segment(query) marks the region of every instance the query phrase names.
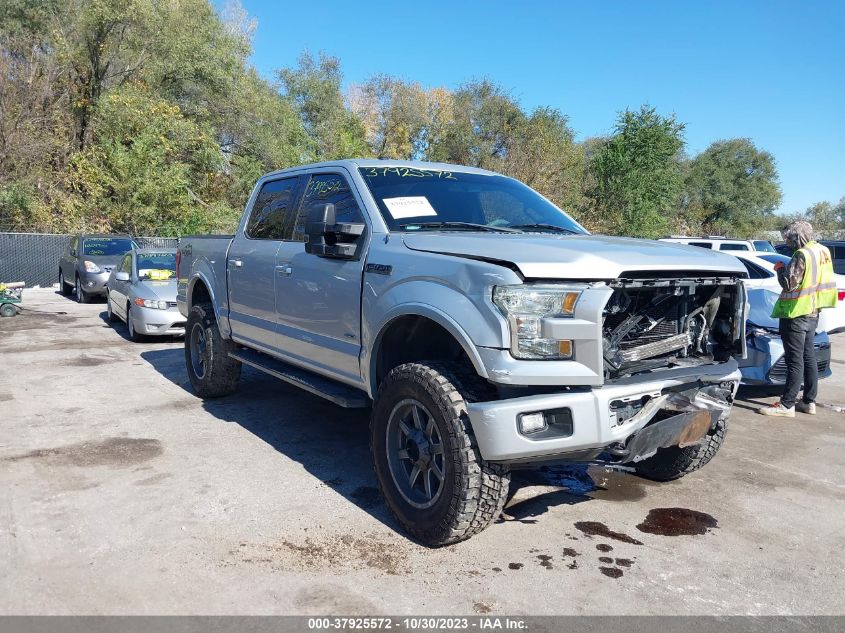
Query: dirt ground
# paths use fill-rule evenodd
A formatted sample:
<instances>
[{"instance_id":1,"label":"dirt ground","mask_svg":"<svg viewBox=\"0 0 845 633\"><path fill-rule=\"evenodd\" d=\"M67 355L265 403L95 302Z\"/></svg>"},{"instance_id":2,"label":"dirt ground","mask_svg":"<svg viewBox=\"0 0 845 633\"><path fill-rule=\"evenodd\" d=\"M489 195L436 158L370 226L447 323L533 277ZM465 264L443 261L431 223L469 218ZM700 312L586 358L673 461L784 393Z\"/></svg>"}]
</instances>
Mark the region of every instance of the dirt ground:
<instances>
[{"instance_id":1,"label":"dirt ground","mask_svg":"<svg viewBox=\"0 0 845 633\"><path fill-rule=\"evenodd\" d=\"M844 612L845 430L845 402L845 335L833 336L834 376L822 383L819 416L769 420L752 412L762 395L745 393L732 415L727 442L710 466L679 481L662 485L598 467L556 468L514 475L513 495L500 521L466 543L434 550L415 544L398 531L375 487L367 445L367 411L347 411L256 372L245 371L238 394L206 404L193 395L186 379L181 340L130 343L124 326L106 324L104 302L81 306L49 289L24 291L25 313L0 320L0 614L840 614Z\"/></svg>"}]
</instances>

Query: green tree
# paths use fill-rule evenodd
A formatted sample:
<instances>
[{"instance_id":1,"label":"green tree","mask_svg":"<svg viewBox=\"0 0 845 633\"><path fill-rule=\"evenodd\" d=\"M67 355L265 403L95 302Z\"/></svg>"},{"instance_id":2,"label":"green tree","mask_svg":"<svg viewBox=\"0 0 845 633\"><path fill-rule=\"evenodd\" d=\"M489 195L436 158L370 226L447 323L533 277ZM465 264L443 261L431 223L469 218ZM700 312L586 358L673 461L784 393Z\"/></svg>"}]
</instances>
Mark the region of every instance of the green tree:
<instances>
[{"instance_id":1,"label":"green tree","mask_svg":"<svg viewBox=\"0 0 845 633\"><path fill-rule=\"evenodd\" d=\"M524 124L525 116L517 104L504 89L488 80L464 84L453 94L452 117L439 138L432 140L425 153L429 160L441 161L496 170L500 170L508 155L508 149L512 145L517 129Z\"/></svg>"},{"instance_id":2,"label":"green tree","mask_svg":"<svg viewBox=\"0 0 845 633\"><path fill-rule=\"evenodd\" d=\"M301 55L296 68L286 68L277 72L283 85L284 93L295 104L310 140L310 152L314 160L329 160L365 156L370 155L362 123L354 113L347 109L341 88L342 78L339 59L321 53L317 61L307 52Z\"/></svg>"},{"instance_id":3,"label":"green tree","mask_svg":"<svg viewBox=\"0 0 845 633\"><path fill-rule=\"evenodd\" d=\"M97 132L86 149L75 156L68 174L68 188L75 194L63 210L83 219L85 229L123 231L138 235L151 234L169 235L232 228L238 214L217 201L208 201L206 195L213 187L214 176L222 168L222 155L209 127L195 122L184 116L177 105L154 95L144 88L132 85L113 90L102 100L93 124Z\"/></svg>"},{"instance_id":4,"label":"green tree","mask_svg":"<svg viewBox=\"0 0 845 633\"><path fill-rule=\"evenodd\" d=\"M686 210L693 210L706 231L740 237L748 236L754 233L774 211L780 203L781 195L775 161L770 153L757 149L750 139L717 140L689 163L684 185L685 192L683 206Z\"/></svg>"},{"instance_id":5,"label":"green tree","mask_svg":"<svg viewBox=\"0 0 845 633\"><path fill-rule=\"evenodd\" d=\"M502 166L503 172L522 181L546 196L559 206L571 212L576 212L582 205L582 188L584 149L574 142L574 133L570 127L566 116L556 109L543 107L536 109L532 114L519 120L512 133L512 138L507 141L507 153Z\"/></svg>"},{"instance_id":6,"label":"green tree","mask_svg":"<svg viewBox=\"0 0 845 633\"><path fill-rule=\"evenodd\" d=\"M681 186L680 156L684 146L684 125L676 121L674 115L667 117L659 115L654 108L643 106L637 112L626 110L619 115L613 135L604 141L591 158L589 167L594 184L588 194L602 223L613 233L643 237L656 237L665 233L668 226L668 218L675 209Z\"/></svg>"}]
</instances>

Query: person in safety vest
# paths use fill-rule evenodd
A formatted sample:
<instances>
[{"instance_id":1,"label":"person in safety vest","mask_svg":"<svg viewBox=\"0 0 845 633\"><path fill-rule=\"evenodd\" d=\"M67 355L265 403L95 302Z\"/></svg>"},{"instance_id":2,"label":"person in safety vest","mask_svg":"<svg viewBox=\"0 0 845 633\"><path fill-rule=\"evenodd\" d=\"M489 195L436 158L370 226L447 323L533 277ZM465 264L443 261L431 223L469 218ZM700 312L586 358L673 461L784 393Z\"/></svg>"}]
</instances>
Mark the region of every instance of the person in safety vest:
<instances>
[{"instance_id":1,"label":"person in safety vest","mask_svg":"<svg viewBox=\"0 0 845 633\"><path fill-rule=\"evenodd\" d=\"M773 309L772 318L779 318L779 332L782 338L787 374L784 392L779 401L773 405L757 409L763 415L783 417L795 417L795 410L815 416L818 381L818 369L814 343L819 310L836 306L837 292L831 254L826 247L813 240L813 229L809 222L799 220L789 224L782 231L783 240L795 252L788 264L777 263L776 268L782 291ZM803 381L803 397L799 402L797 398Z\"/></svg>"}]
</instances>

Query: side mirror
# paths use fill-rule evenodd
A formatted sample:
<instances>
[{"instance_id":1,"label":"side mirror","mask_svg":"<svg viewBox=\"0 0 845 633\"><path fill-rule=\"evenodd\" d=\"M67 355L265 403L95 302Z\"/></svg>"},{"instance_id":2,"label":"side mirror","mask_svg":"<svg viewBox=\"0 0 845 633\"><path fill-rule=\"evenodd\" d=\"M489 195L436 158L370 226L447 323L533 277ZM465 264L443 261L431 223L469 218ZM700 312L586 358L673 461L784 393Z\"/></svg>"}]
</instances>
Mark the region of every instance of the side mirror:
<instances>
[{"instance_id":1,"label":"side mirror","mask_svg":"<svg viewBox=\"0 0 845 633\"><path fill-rule=\"evenodd\" d=\"M122 272L117 272L115 275L115 280L117 281L126 282L130 280L130 277L128 273L121 271Z\"/></svg>"},{"instance_id":2,"label":"side mirror","mask_svg":"<svg viewBox=\"0 0 845 633\"><path fill-rule=\"evenodd\" d=\"M306 224L306 239L305 248L306 252L323 257L347 259L354 259L358 253L358 247L357 240L364 232L366 225L362 223L337 223L335 207L333 204L316 204L310 210Z\"/></svg>"}]
</instances>

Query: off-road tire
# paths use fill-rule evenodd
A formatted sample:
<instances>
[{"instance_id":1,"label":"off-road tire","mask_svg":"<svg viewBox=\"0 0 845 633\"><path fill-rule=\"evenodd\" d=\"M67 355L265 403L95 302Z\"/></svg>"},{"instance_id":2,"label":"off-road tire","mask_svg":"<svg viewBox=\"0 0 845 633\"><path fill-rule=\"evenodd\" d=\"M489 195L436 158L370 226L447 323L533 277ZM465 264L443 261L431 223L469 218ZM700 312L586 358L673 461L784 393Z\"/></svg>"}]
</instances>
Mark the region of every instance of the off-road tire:
<instances>
[{"instance_id":1,"label":"off-road tire","mask_svg":"<svg viewBox=\"0 0 845 633\"><path fill-rule=\"evenodd\" d=\"M60 269L59 276L59 291L60 295L65 297L70 296L73 292L73 288L69 286L66 282L62 271Z\"/></svg>"},{"instance_id":2,"label":"off-road tire","mask_svg":"<svg viewBox=\"0 0 845 633\"><path fill-rule=\"evenodd\" d=\"M647 479L664 482L674 480L699 469L708 463L716 454L724 441L727 431L727 419L718 422L715 429L702 439L701 443L683 448L677 446L659 449L655 455L634 465L637 474Z\"/></svg>"},{"instance_id":3,"label":"off-road tire","mask_svg":"<svg viewBox=\"0 0 845 633\"><path fill-rule=\"evenodd\" d=\"M373 407L370 426L370 445L375 471L382 493L393 516L413 537L430 546L442 546L467 539L483 530L500 515L507 499L510 477L507 467L484 461L481 457L466 413L466 403L496 398L495 390L468 368L458 363L428 362L402 364L391 370L380 385ZM419 401L432 414L443 444L444 476L440 497L430 508L419 509L407 502L399 491L392 477L388 460L387 430L390 415L397 403L409 398Z\"/></svg>"},{"instance_id":4,"label":"off-road tire","mask_svg":"<svg viewBox=\"0 0 845 633\"><path fill-rule=\"evenodd\" d=\"M237 389L241 372L241 363L229 357L229 352L235 350L235 344L229 339L222 339L212 304L203 303L192 306L187 319L184 340L186 367L189 378L195 392L200 398L215 398L229 395ZM193 367L191 354L192 334L195 325L203 329L207 350L203 376L198 376Z\"/></svg>"},{"instance_id":5,"label":"off-road tire","mask_svg":"<svg viewBox=\"0 0 845 633\"><path fill-rule=\"evenodd\" d=\"M16 306L10 303L4 303L0 305L0 317L12 317L17 314L17 310Z\"/></svg>"}]
</instances>

